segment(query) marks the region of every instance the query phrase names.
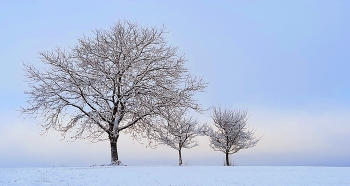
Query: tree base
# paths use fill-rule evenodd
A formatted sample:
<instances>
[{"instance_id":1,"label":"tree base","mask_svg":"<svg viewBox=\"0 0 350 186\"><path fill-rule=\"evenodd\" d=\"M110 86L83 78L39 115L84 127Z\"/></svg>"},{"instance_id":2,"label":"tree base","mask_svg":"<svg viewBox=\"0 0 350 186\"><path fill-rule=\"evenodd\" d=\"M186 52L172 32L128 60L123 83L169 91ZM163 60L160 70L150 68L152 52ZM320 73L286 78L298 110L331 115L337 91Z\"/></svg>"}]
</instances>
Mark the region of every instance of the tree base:
<instances>
[{"instance_id":1,"label":"tree base","mask_svg":"<svg viewBox=\"0 0 350 186\"><path fill-rule=\"evenodd\" d=\"M127 166L125 165L119 160L116 161L111 163L110 166Z\"/></svg>"}]
</instances>

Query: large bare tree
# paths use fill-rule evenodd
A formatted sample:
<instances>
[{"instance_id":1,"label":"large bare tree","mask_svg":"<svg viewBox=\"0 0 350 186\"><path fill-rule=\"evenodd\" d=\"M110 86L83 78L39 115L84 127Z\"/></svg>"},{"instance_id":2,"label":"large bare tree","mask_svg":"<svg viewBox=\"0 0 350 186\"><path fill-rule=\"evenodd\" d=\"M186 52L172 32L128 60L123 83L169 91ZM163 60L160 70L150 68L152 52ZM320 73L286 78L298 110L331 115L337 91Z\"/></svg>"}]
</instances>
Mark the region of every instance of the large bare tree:
<instances>
[{"instance_id":1,"label":"large bare tree","mask_svg":"<svg viewBox=\"0 0 350 186\"><path fill-rule=\"evenodd\" d=\"M179 161L179 166L183 166L182 155L182 149L184 148L189 149L198 146L198 142L194 138L200 135L204 135L204 130L206 130L206 126L198 124L198 122L190 117L186 117L187 109L183 109L175 108L177 109L168 110L162 115L164 119L160 121L160 124L156 131L152 137L157 142L168 146L178 151Z\"/></svg>"},{"instance_id":2,"label":"large bare tree","mask_svg":"<svg viewBox=\"0 0 350 186\"><path fill-rule=\"evenodd\" d=\"M229 155L238 152L239 150L254 147L260 139L254 136L255 132L254 130L249 130L247 127L247 111L233 110L224 109L213 107L213 112L211 116L213 120L216 129L209 128L206 133L209 137L210 141L210 147L217 151L221 151L221 152L225 153L225 165L229 166L233 164L229 161Z\"/></svg>"},{"instance_id":3,"label":"large bare tree","mask_svg":"<svg viewBox=\"0 0 350 186\"><path fill-rule=\"evenodd\" d=\"M143 134L152 130L157 122L151 122L161 115L163 109L185 107L200 111L200 105L192 98L196 92L203 91L206 85L202 79L192 76L184 66L186 60L183 55L178 54L177 48L168 44L164 36L165 28L147 28L128 21L120 21L108 30L95 30L92 37L82 37L75 46L67 51L59 48L53 51L40 52L41 61L45 64L45 68L39 69L29 64L25 65L26 76L31 90L24 92L29 96L27 106L20 108L23 114L42 119L41 125L47 130L53 129L61 132L64 137L69 132L73 139L85 138L95 142L109 139L111 151L111 164L120 164L117 148L118 139L121 132L130 132L134 135Z\"/></svg>"}]
</instances>

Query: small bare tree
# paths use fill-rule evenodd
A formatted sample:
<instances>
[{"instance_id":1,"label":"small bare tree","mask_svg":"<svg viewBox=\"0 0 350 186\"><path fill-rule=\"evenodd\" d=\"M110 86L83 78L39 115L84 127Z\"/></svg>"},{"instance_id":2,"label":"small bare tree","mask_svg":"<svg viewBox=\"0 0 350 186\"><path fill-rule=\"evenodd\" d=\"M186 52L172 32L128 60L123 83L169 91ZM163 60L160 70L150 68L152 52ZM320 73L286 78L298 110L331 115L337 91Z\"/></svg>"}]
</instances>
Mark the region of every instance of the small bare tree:
<instances>
[{"instance_id":1,"label":"small bare tree","mask_svg":"<svg viewBox=\"0 0 350 186\"><path fill-rule=\"evenodd\" d=\"M214 126L218 129L214 130L210 127L206 133L209 137L210 141L210 147L217 151L223 152L226 156L226 160L225 165L230 166L231 164L229 160L229 155L238 152L239 150L254 147L261 138L254 137L254 130L247 130L247 111L238 111L240 110L235 111L213 107L213 112L211 116L214 122Z\"/></svg>"},{"instance_id":2,"label":"small bare tree","mask_svg":"<svg viewBox=\"0 0 350 186\"><path fill-rule=\"evenodd\" d=\"M192 119L191 117L186 117L186 110L176 109L177 110L172 109L171 111L167 111L163 116L164 118L161 122L160 126L153 136L153 139L161 144L166 145L178 151L179 159L179 166L183 166L182 157L182 149L184 148L189 149L198 146L198 142L194 138L198 136L203 134L203 132L207 128L203 125L199 125L197 121Z\"/></svg>"},{"instance_id":3,"label":"small bare tree","mask_svg":"<svg viewBox=\"0 0 350 186\"><path fill-rule=\"evenodd\" d=\"M38 69L30 65L25 65L26 76L30 86L30 91L24 92L29 96L28 106L21 108L22 113L34 117L40 117L45 130L53 129L61 132L64 137L71 130L73 139L86 138L94 142L109 140L111 151L111 164L120 164L117 148L118 139L121 132L128 132L137 135L145 136L145 132L157 127L152 121L159 116L163 108L189 108L200 111L200 105L192 98L195 93L203 90L207 84L202 80L192 76L184 66L186 59L177 53L177 48L168 45L164 37L165 32L164 28L145 28L126 21L120 21L108 30L97 30L93 32L93 37L84 37L78 40L78 44L67 52L58 48L52 52L40 52L41 61L47 66L43 69Z\"/></svg>"}]
</instances>

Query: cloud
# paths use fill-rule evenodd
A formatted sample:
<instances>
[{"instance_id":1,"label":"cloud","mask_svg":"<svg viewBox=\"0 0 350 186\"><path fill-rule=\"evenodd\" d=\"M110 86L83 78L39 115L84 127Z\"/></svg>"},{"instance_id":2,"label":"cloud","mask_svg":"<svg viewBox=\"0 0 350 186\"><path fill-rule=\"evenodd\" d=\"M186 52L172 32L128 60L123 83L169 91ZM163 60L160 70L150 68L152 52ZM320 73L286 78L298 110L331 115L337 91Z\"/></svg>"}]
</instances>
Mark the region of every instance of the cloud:
<instances>
[{"instance_id":1,"label":"cloud","mask_svg":"<svg viewBox=\"0 0 350 186\"><path fill-rule=\"evenodd\" d=\"M254 158L253 161L260 165L318 165L349 166L349 161L335 163L334 159L341 157L345 157L350 155L350 149L345 147L350 146L350 110L319 110L316 108L311 108L287 111L269 109L260 107L262 108L251 108L249 123L253 126L257 128L257 135L263 135L263 137L257 146L248 150L250 158L245 158L248 152L243 151L236 156L244 162L248 162L247 159Z\"/></svg>"},{"instance_id":2,"label":"cloud","mask_svg":"<svg viewBox=\"0 0 350 186\"><path fill-rule=\"evenodd\" d=\"M350 166L348 159L350 155L350 133L350 110L319 110L310 108L290 111L254 106L250 106L248 110L250 117L248 121L250 127L255 128L257 136L263 137L256 147L249 149L242 150L232 156L233 161L238 165L307 165L330 166ZM39 135L41 128L37 126L35 121L27 120L23 122L20 118L15 119L10 114L0 116L0 120L7 124L0 125L0 148L1 154L0 167L55 166L85 166L107 164L110 160L110 151L108 141L99 143L92 143L82 140L71 142L62 139L58 132L52 131L43 136ZM146 148L146 140L143 145L126 135L120 137L118 147L121 160L127 165L177 165L178 158L176 150L160 145L157 149ZM205 137L199 137L200 146L190 149L184 149L183 154L184 162L190 165L222 165L224 154L213 150L209 147L209 140ZM210 123L211 119L203 119Z\"/></svg>"}]
</instances>

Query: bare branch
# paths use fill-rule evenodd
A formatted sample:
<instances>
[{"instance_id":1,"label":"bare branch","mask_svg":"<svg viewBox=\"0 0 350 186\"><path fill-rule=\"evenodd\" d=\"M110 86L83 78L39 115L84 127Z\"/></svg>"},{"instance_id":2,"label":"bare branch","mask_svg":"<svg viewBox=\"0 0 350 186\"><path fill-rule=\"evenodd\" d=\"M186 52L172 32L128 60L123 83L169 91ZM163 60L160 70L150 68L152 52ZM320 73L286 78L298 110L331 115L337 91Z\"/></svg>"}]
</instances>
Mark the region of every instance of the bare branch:
<instances>
[{"instance_id":1,"label":"bare branch","mask_svg":"<svg viewBox=\"0 0 350 186\"><path fill-rule=\"evenodd\" d=\"M212 117L216 130L209 128L205 135L209 135L210 143L210 147L217 151L220 151L226 154L226 165L230 165L227 155L235 153L242 149L246 149L252 147L256 145L260 139L253 136L255 134L254 130L249 130L247 127L247 111L235 110L234 111L225 109L223 111L221 108L213 107L213 112L211 117Z\"/></svg>"},{"instance_id":2,"label":"bare branch","mask_svg":"<svg viewBox=\"0 0 350 186\"><path fill-rule=\"evenodd\" d=\"M202 79L191 76L184 66L186 59L177 54L177 48L169 45L164 38L165 28L145 28L127 21L120 21L108 30L95 30L92 37L85 37L78 39L77 45L68 51L58 48L51 52L39 52L40 60L46 65L44 69L38 69L30 65L25 65L25 70L30 89L24 93L29 96L26 107L21 108L22 113L35 117L43 118L41 125L47 130L52 129L60 131L64 137L71 130L73 139L86 138L94 142L108 139L115 144L121 131L132 132L137 131L143 133L152 128L157 128L157 123L148 122L160 116L165 108L191 108L197 111L201 110L200 105L193 98L194 93L205 90L206 84Z\"/></svg>"},{"instance_id":3,"label":"bare branch","mask_svg":"<svg viewBox=\"0 0 350 186\"><path fill-rule=\"evenodd\" d=\"M163 119L158 120L160 126L151 134L151 138L158 142L160 144L166 145L178 151L179 153L179 165L182 166L182 161L181 150L184 148L188 149L193 147L198 146L198 142L194 138L202 134L205 129L205 125L199 125L197 121L194 120L190 117L186 118L186 111L189 109L180 109L169 109L165 111L162 115Z\"/></svg>"}]
</instances>

